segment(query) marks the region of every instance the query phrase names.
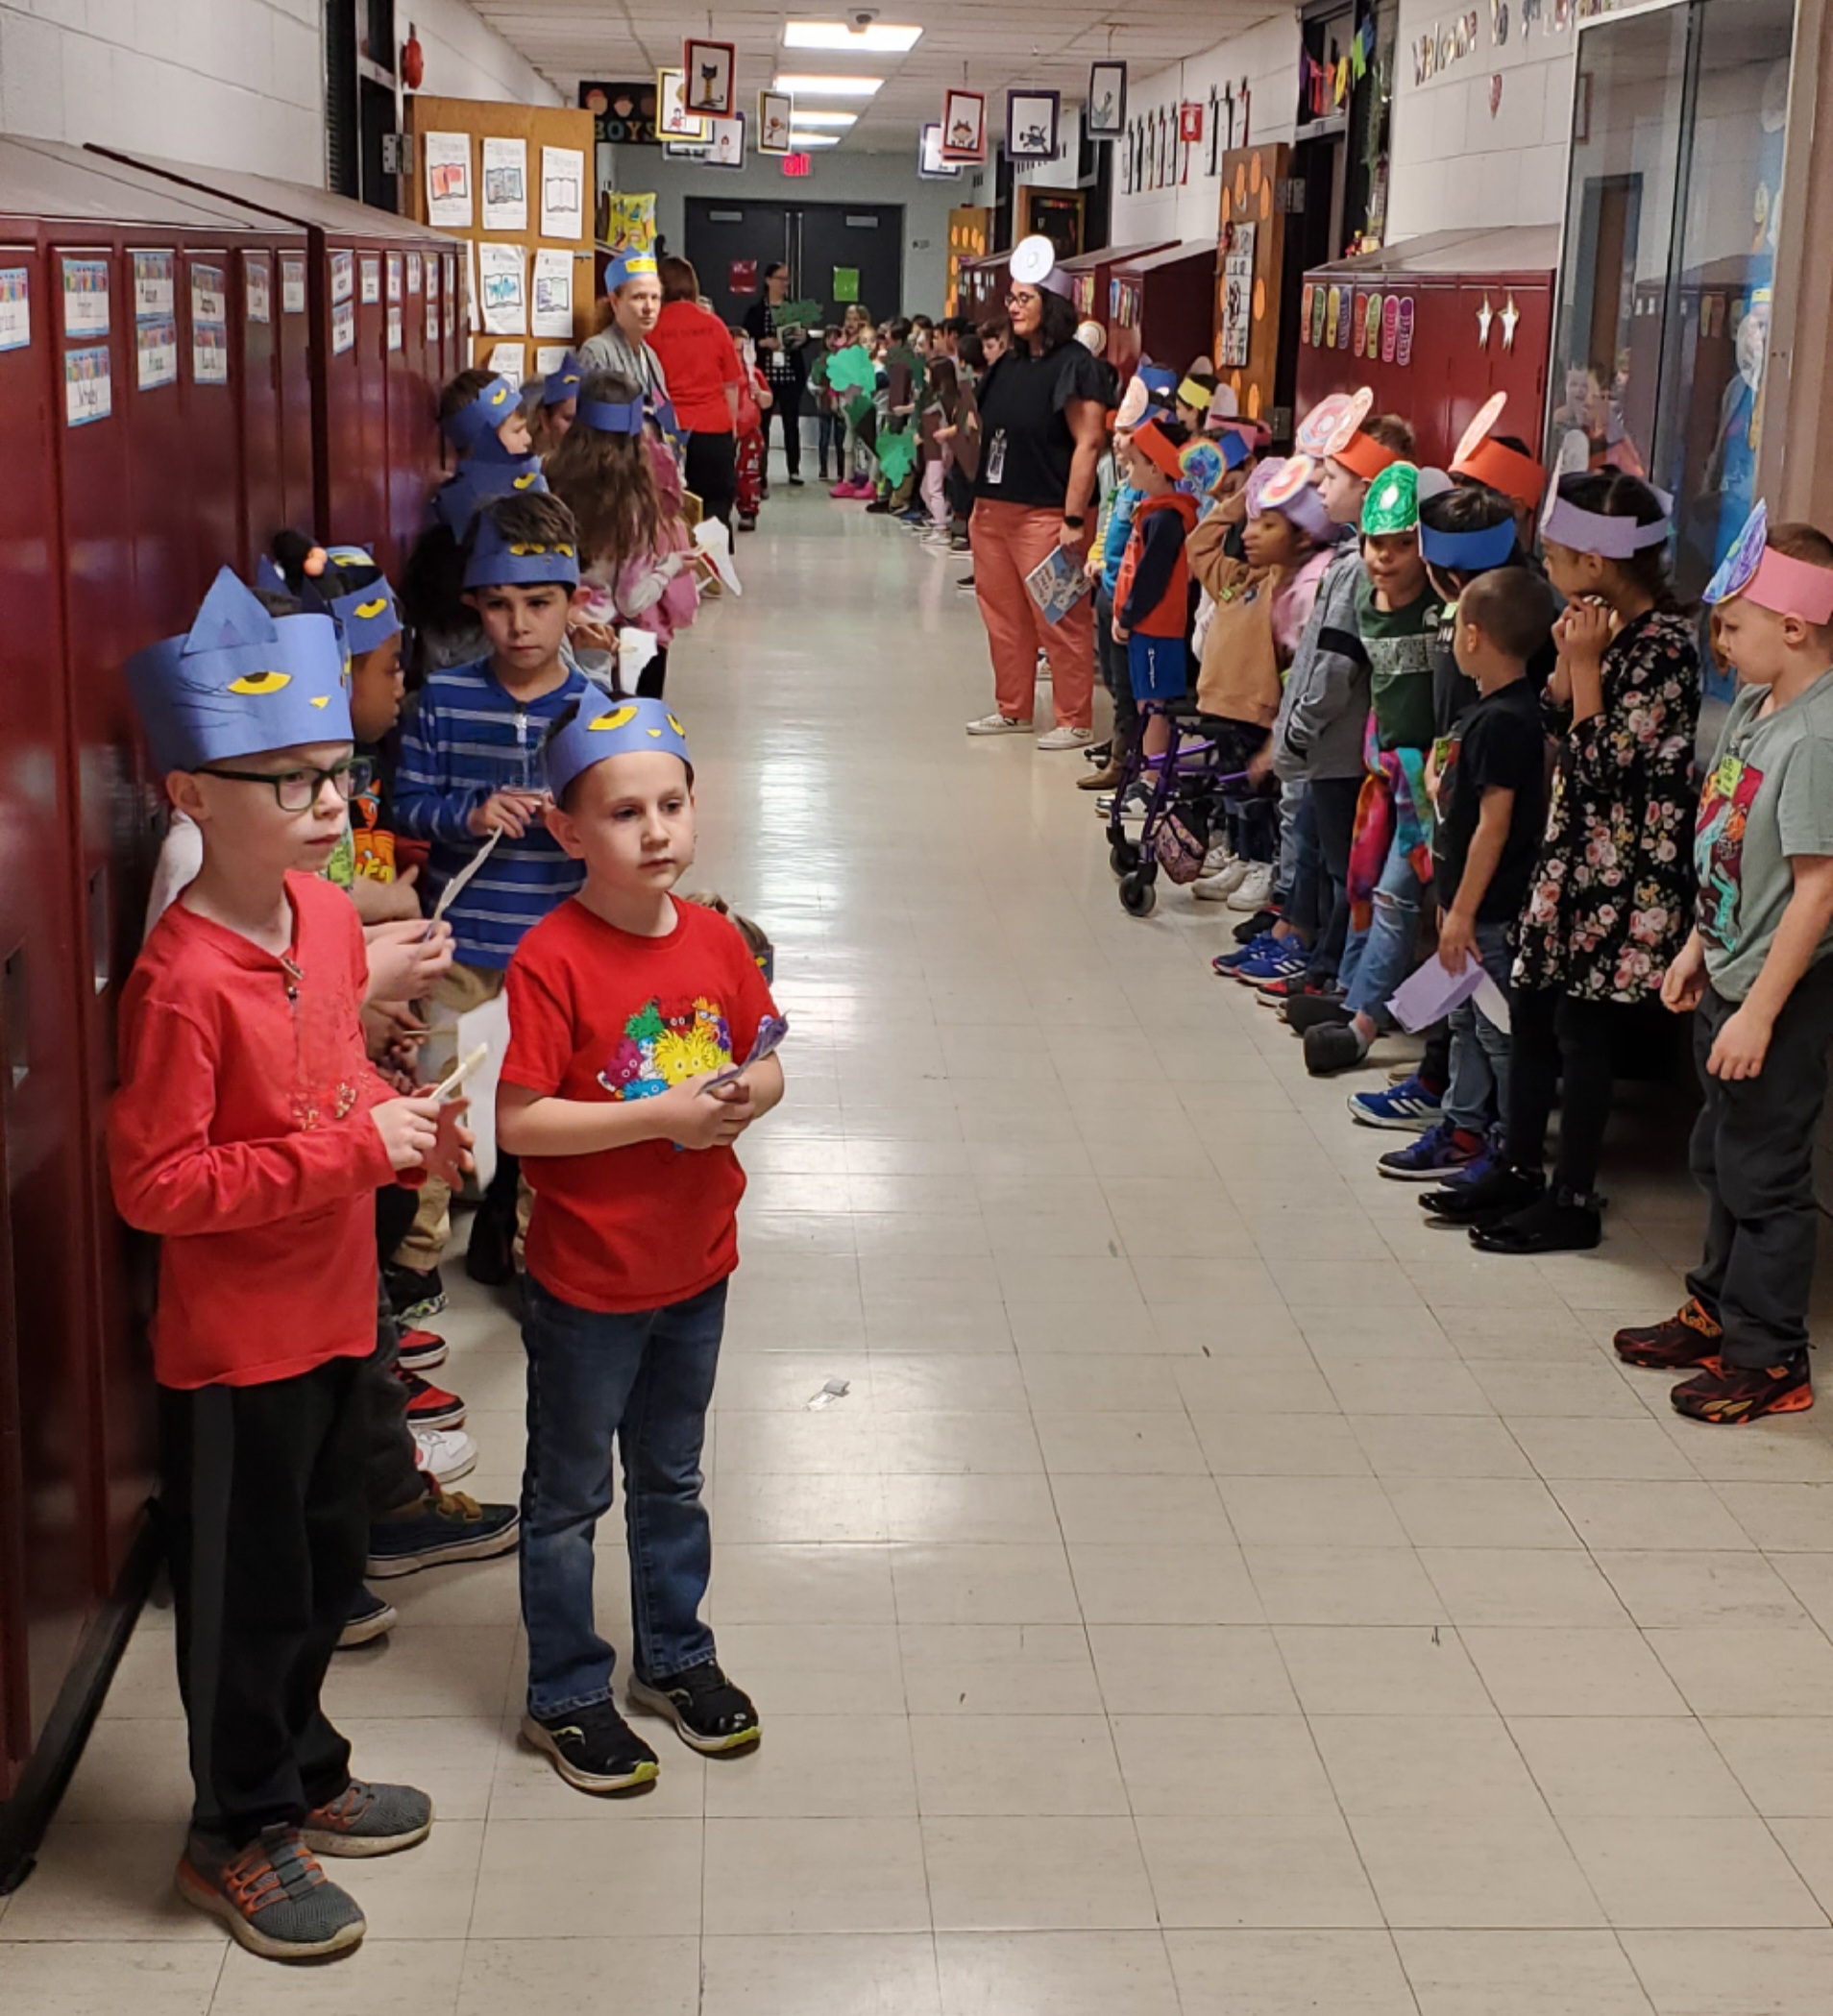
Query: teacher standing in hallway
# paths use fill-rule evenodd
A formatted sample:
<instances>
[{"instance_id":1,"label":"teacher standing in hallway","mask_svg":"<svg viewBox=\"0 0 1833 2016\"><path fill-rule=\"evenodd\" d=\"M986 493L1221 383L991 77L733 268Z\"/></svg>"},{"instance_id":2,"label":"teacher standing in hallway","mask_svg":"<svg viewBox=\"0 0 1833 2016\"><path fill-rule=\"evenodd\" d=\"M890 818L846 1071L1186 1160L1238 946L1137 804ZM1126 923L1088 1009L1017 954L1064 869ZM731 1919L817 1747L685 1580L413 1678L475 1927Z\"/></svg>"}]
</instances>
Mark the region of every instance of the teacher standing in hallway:
<instances>
[{"instance_id":1,"label":"teacher standing in hallway","mask_svg":"<svg viewBox=\"0 0 1833 2016\"><path fill-rule=\"evenodd\" d=\"M789 293L790 272L786 263L772 262L766 267L761 297L746 309L744 326L756 344L759 358L774 401L763 416L767 491L769 447L772 418L780 420L789 483L800 486L800 419L802 399L810 369L806 329L778 322L778 313Z\"/></svg>"},{"instance_id":2,"label":"teacher standing in hallway","mask_svg":"<svg viewBox=\"0 0 1833 2016\"><path fill-rule=\"evenodd\" d=\"M722 322L699 304L700 287L695 268L686 259L668 257L658 261L663 302L649 343L663 364L680 425L689 431L683 466L687 488L700 498L706 515L730 527L737 493L736 459L736 420L742 373L734 345Z\"/></svg>"},{"instance_id":3,"label":"teacher standing in hallway","mask_svg":"<svg viewBox=\"0 0 1833 2016\"><path fill-rule=\"evenodd\" d=\"M1049 663L1057 724L1037 741L1040 750L1074 749L1091 742L1094 653L1092 598L1085 595L1054 625L1047 622L1026 587L1025 577L1061 546L1080 568L1092 537L1097 467L1103 437L1103 387L1098 363L1075 336L1077 318L1050 265L1047 241L1026 239L1015 254L1007 304L1014 342L989 370L976 392L982 430L970 529L977 602L987 632L995 683L995 710L967 725L973 736L1030 732L1039 648ZM1042 265L1041 278L1020 279Z\"/></svg>"}]
</instances>

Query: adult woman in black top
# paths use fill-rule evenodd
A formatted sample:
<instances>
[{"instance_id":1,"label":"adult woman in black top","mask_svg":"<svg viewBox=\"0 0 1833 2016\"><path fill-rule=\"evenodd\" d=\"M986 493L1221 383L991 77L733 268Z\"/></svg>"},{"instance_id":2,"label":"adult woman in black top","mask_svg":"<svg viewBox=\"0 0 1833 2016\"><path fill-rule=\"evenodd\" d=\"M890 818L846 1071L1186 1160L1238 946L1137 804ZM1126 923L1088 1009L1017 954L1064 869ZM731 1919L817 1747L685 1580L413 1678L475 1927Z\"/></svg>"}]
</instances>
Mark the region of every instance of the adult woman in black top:
<instances>
[{"instance_id":1,"label":"adult woman in black top","mask_svg":"<svg viewBox=\"0 0 1833 2016\"><path fill-rule=\"evenodd\" d=\"M802 397L810 368L805 328L779 328L775 313L787 297L790 272L781 261L766 265L761 295L746 310L743 325L752 338L772 396L772 405L763 413L766 492L768 488L770 436L772 419L780 419L789 483L801 486L799 422Z\"/></svg>"},{"instance_id":2,"label":"adult woman in black top","mask_svg":"<svg viewBox=\"0 0 1833 2016\"><path fill-rule=\"evenodd\" d=\"M1068 299L1052 289L1048 272L1041 281L1013 279L1007 302L1014 341L986 373L977 390L980 444L970 531L976 596L989 639L997 704L994 712L968 724L970 736L1030 731L1038 652L1043 649L1051 671L1056 725L1037 744L1049 751L1081 747L1091 741L1094 665L1092 598L1084 595L1054 625L1046 621L1024 578L1062 547L1079 571L1092 537L1097 463L1103 441L1104 410L1097 362L1075 338L1076 317Z\"/></svg>"}]
</instances>

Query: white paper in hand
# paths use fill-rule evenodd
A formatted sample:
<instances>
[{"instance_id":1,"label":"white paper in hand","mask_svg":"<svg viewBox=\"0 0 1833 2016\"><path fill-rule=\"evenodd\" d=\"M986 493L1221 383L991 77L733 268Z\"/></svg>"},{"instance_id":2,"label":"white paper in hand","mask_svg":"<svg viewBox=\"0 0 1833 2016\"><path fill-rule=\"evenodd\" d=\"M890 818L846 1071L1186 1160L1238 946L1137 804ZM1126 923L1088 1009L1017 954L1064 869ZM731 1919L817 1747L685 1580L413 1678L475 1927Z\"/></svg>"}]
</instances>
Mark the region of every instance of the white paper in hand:
<instances>
[{"instance_id":1,"label":"white paper in hand","mask_svg":"<svg viewBox=\"0 0 1833 2016\"><path fill-rule=\"evenodd\" d=\"M1456 975L1449 971L1436 956L1428 959L1392 995L1387 1006L1406 1032L1417 1032L1433 1025L1473 995L1488 978L1479 962L1467 955L1464 970Z\"/></svg>"}]
</instances>

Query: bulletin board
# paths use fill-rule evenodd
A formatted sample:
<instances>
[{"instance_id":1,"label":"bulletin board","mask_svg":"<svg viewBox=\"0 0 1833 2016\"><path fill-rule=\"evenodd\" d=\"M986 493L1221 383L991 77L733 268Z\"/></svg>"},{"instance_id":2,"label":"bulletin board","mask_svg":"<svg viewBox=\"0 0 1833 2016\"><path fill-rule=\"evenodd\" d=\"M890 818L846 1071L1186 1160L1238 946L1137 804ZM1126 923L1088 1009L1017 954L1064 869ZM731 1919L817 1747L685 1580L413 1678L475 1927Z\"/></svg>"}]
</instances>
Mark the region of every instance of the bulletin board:
<instances>
[{"instance_id":1,"label":"bulletin board","mask_svg":"<svg viewBox=\"0 0 1833 2016\"><path fill-rule=\"evenodd\" d=\"M586 110L418 95L407 99L408 127L414 136L414 174L402 179L411 215L467 241L471 361L524 379L550 367L558 352L581 343L595 331L597 293L593 228L596 196L594 119ZM577 204L566 214L566 174L568 154L578 158ZM562 329L556 281L569 266L560 256L570 255L570 304ZM458 222L453 210L462 179L469 201L469 223ZM509 277L520 271L520 316L508 297ZM515 208L519 165L521 210ZM576 230L559 230L563 215Z\"/></svg>"},{"instance_id":2,"label":"bulletin board","mask_svg":"<svg viewBox=\"0 0 1833 2016\"><path fill-rule=\"evenodd\" d=\"M1275 404L1285 252L1286 211L1280 199L1290 171L1288 147L1283 143L1229 150L1223 155L1220 192L1214 355L1219 381L1234 388L1242 416L1272 421Z\"/></svg>"}]
</instances>

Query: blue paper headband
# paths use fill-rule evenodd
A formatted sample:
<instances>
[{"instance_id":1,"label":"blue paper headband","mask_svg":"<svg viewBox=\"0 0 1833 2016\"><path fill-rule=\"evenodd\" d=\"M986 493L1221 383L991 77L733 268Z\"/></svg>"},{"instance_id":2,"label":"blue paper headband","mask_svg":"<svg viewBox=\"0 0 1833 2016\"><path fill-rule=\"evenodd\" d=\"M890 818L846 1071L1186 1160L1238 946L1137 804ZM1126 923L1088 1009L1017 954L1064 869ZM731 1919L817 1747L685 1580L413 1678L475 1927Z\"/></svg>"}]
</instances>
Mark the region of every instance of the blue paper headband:
<instances>
[{"instance_id":1,"label":"blue paper headband","mask_svg":"<svg viewBox=\"0 0 1833 2016\"><path fill-rule=\"evenodd\" d=\"M1169 404L1169 396L1174 394L1179 381L1177 374L1166 368L1141 362L1136 374L1157 403Z\"/></svg>"},{"instance_id":2,"label":"blue paper headband","mask_svg":"<svg viewBox=\"0 0 1833 2016\"><path fill-rule=\"evenodd\" d=\"M1436 530L1422 517L1418 527L1421 556L1429 564L1456 572L1479 572L1504 565L1515 550L1517 535L1513 518L1505 518L1493 527L1466 530Z\"/></svg>"},{"instance_id":3,"label":"blue paper headband","mask_svg":"<svg viewBox=\"0 0 1833 2016\"><path fill-rule=\"evenodd\" d=\"M462 540L477 511L497 497L544 493L549 490L537 457L530 456L515 462L493 463L471 460L464 463L432 497L434 518L457 538Z\"/></svg>"},{"instance_id":4,"label":"blue paper headband","mask_svg":"<svg viewBox=\"0 0 1833 2016\"><path fill-rule=\"evenodd\" d=\"M542 401L544 407L552 408L577 396L582 380L582 367L576 355L569 351L559 367L545 377Z\"/></svg>"},{"instance_id":5,"label":"blue paper headband","mask_svg":"<svg viewBox=\"0 0 1833 2016\"><path fill-rule=\"evenodd\" d=\"M658 273L657 261L651 254L629 251L615 255L607 262L604 274L605 291L607 295L614 292L631 279L637 277L656 277Z\"/></svg>"},{"instance_id":6,"label":"blue paper headband","mask_svg":"<svg viewBox=\"0 0 1833 2016\"><path fill-rule=\"evenodd\" d=\"M506 377L496 376L465 405L443 421L443 429L449 442L467 459L488 449L488 444L497 440L497 430L516 412L519 401L515 388Z\"/></svg>"},{"instance_id":7,"label":"blue paper headband","mask_svg":"<svg viewBox=\"0 0 1833 2016\"><path fill-rule=\"evenodd\" d=\"M467 590L495 586L557 584L576 588L579 578L577 552L573 542L540 542L506 539L494 517L486 514L477 519L475 540L466 563L464 585Z\"/></svg>"},{"instance_id":8,"label":"blue paper headband","mask_svg":"<svg viewBox=\"0 0 1833 2016\"><path fill-rule=\"evenodd\" d=\"M584 697L576 713L549 738L543 752L549 788L557 801L577 775L598 763L622 754L656 750L679 757L692 778L692 761L682 726L663 701L654 698L610 699L596 691Z\"/></svg>"},{"instance_id":9,"label":"blue paper headband","mask_svg":"<svg viewBox=\"0 0 1833 2016\"><path fill-rule=\"evenodd\" d=\"M218 571L188 633L162 640L129 658L124 673L159 770L196 769L211 764L292 746L353 741L344 653L333 622L318 613L275 619L231 569Z\"/></svg>"},{"instance_id":10,"label":"blue paper headband","mask_svg":"<svg viewBox=\"0 0 1833 2016\"><path fill-rule=\"evenodd\" d=\"M577 422L601 432L623 435L641 434L645 422L644 401L640 398L624 402L580 399L575 417Z\"/></svg>"}]
</instances>

